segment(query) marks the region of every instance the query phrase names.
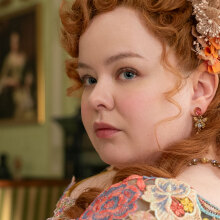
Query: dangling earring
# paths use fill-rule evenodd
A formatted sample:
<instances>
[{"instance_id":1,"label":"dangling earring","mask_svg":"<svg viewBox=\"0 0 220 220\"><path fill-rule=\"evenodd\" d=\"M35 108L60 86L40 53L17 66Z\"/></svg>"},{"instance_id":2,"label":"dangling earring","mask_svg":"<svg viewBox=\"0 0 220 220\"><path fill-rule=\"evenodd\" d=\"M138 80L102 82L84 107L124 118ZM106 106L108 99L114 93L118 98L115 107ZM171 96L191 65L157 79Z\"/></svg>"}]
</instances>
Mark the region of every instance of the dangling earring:
<instances>
[{"instance_id":1,"label":"dangling earring","mask_svg":"<svg viewBox=\"0 0 220 220\"><path fill-rule=\"evenodd\" d=\"M195 123L195 128L197 129L197 133L196 131L197 135L201 130L205 128L207 120L209 119L206 117L205 118L202 116L202 112L201 108L197 107L196 107L194 111L195 115L193 118Z\"/></svg>"}]
</instances>

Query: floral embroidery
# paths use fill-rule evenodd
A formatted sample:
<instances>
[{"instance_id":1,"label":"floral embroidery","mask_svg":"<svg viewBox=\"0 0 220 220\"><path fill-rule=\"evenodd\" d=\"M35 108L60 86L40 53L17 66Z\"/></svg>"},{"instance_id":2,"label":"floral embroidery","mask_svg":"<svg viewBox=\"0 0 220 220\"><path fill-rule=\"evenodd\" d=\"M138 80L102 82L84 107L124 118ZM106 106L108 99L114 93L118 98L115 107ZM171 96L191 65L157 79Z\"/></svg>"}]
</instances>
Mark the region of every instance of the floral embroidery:
<instances>
[{"instance_id":1,"label":"floral embroidery","mask_svg":"<svg viewBox=\"0 0 220 220\"><path fill-rule=\"evenodd\" d=\"M143 200L150 203L150 209L154 211L157 219L164 219L169 220L174 219L178 217L182 219L201 219L200 211L198 206L196 202L196 193L186 184L174 179L157 178L154 185L150 185L146 187L146 191L142 197ZM194 201L194 204L191 202Z\"/></svg>"},{"instance_id":2,"label":"floral embroidery","mask_svg":"<svg viewBox=\"0 0 220 220\"><path fill-rule=\"evenodd\" d=\"M122 181L124 183L130 181L130 180L143 179L143 177L138 175L132 175L126 178Z\"/></svg>"},{"instance_id":3,"label":"floral embroidery","mask_svg":"<svg viewBox=\"0 0 220 220\"><path fill-rule=\"evenodd\" d=\"M213 220L220 219L220 210L216 207L210 204L209 202L204 199L203 199L199 196L198 195L197 199L199 206L202 212L203 212L208 215L213 217Z\"/></svg>"},{"instance_id":4,"label":"floral embroidery","mask_svg":"<svg viewBox=\"0 0 220 220\"><path fill-rule=\"evenodd\" d=\"M133 214L130 214L129 217L130 220L156 220L156 218L149 212L151 211L139 211Z\"/></svg>"},{"instance_id":5,"label":"floral embroidery","mask_svg":"<svg viewBox=\"0 0 220 220\"><path fill-rule=\"evenodd\" d=\"M220 211L218 208L213 206L196 194L196 192L184 183L174 179L168 179L133 175L120 182L112 186L107 190L100 194L86 210L77 220L111 220L115 219L132 220L185 220L215 220L220 219L219 215ZM57 208L54 212L55 216L49 220L73 220L64 215L65 210L74 204L74 200L70 197L70 187L68 187L61 199L57 204Z\"/></svg>"},{"instance_id":6,"label":"floral embroidery","mask_svg":"<svg viewBox=\"0 0 220 220\"><path fill-rule=\"evenodd\" d=\"M54 217L60 217L64 218L65 217L64 215L64 211L66 210L70 207L75 203L75 200L71 199L73 198L67 197L62 199L57 207L54 212Z\"/></svg>"},{"instance_id":7,"label":"floral embroidery","mask_svg":"<svg viewBox=\"0 0 220 220\"><path fill-rule=\"evenodd\" d=\"M183 199L180 199L181 204L184 206L184 211L187 212L192 213L194 209L194 206L191 200L187 197Z\"/></svg>"},{"instance_id":8,"label":"floral embroidery","mask_svg":"<svg viewBox=\"0 0 220 220\"><path fill-rule=\"evenodd\" d=\"M181 217L185 215L183 214L185 214L183 205L175 198L172 198L172 202L170 207L173 212L176 216Z\"/></svg>"},{"instance_id":9,"label":"floral embroidery","mask_svg":"<svg viewBox=\"0 0 220 220\"><path fill-rule=\"evenodd\" d=\"M137 187L142 191L144 191L146 187L146 184L144 180L145 178L142 176L134 175L132 175L128 177L121 182L125 183L129 181L135 180L136 182Z\"/></svg>"},{"instance_id":10,"label":"floral embroidery","mask_svg":"<svg viewBox=\"0 0 220 220\"><path fill-rule=\"evenodd\" d=\"M133 212L137 210L137 206L136 202L137 200L142 194L138 188L134 185L129 185L127 182L126 184L123 180L123 183L119 183L114 185L108 190L99 195L88 208L79 219L81 220L84 219L90 220L97 219L95 220L102 219L110 220L113 219L121 219L127 216L128 216L128 214Z\"/></svg>"},{"instance_id":11,"label":"floral embroidery","mask_svg":"<svg viewBox=\"0 0 220 220\"><path fill-rule=\"evenodd\" d=\"M70 207L75 203L75 200L70 197L69 194L69 190L74 186L75 182L75 178L73 177L71 182L67 188L65 190L63 194L58 202L56 206L56 209L54 211L54 218L51 218L55 220L56 219L68 220L64 215L64 211Z\"/></svg>"}]
</instances>

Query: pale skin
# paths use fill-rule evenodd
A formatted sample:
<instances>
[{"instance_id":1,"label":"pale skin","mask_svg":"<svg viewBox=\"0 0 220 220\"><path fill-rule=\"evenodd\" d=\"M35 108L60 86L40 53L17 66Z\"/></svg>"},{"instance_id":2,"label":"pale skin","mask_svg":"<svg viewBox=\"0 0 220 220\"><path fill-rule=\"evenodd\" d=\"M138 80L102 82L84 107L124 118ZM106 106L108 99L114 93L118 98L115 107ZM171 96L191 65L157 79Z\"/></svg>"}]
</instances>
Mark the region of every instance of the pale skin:
<instances>
[{"instance_id":1,"label":"pale skin","mask_svg":"<svg viewBox=\"0 0 220 220\"><path fill-rule=\"evenodd\" d=\"M83 123L93 145L100 156L106 163L118 167L128 166L135 162L140 163L152 163L159 155L159 149L165 149L170 144L188 137L193 129L192 119L195 107L199 106L204 113L215 95L218 85L218 76L207 73L203 64L183 82L183 88L172 98L181 105L182 112L176 119L161 124L154 133L154 128L162 120L176 116L179 112L178 108L166 99L164 93L175 87L176 79L173 74L164 69L160 62L162 47L160 42L146 27L138 14L131 9L121 7L109 12L95 17L91 24L80 38L79 47L79 64L78 73L84 84L81 106ZM205 198L220 208L219 194L220 190L218 186L220 179L219 170L206 165L197 165L196 167L188 168L177 178L186 182L194 188ZM94 186L98 183L108 185L115 171L100 177L94 177L76 188L71 195L76 198L85 188ZM119 130L115 133L104 138L98 136L93 127L95 122L102 122L110 124ZM177 62L172 52L169 56L170 63L175 66ZM210 154L205 156L215 159L215 155L212 151L212 146L210 146Z\"/></svg>"}]
</instances>

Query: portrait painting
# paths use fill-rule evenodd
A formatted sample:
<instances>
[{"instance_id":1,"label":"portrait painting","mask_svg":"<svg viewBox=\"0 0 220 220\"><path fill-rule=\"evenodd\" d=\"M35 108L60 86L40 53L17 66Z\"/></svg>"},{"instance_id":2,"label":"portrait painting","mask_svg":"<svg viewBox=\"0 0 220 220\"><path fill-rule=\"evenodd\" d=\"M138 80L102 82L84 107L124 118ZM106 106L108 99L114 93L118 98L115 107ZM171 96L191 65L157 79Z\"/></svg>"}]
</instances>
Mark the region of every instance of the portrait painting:
<instances>
[{"instance_id":1,"label":"portrait painting","mask_svg":"<svg viewBox=\"0 0 220 220\"><path fill-rule=\"evenodd\" d=\"M40 44L39 23L38 19L39 15L39 5L27 9L29 10L22 11L0 18L0 123L17 123L38 122L42 120L44 95L42 91L42 74L40 66L39 52Z\"/></svg>"}]
</instances>

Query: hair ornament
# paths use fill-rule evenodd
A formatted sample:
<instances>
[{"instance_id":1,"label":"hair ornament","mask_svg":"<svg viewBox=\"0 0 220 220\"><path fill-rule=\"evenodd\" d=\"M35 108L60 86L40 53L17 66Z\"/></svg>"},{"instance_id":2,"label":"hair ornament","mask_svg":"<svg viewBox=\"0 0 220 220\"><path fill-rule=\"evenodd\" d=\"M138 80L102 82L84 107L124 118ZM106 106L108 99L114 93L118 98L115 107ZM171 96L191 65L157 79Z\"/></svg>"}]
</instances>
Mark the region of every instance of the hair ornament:
<instances>
[{"instance_id":1,"label":"hair ornament","mask_svg":"<svg viewBox=\"0 0 220 220\"><path fill-rule=\"evenodd\" d=\"M209 73L220 74L220 0L188 0L192 2L193 10L193 14L198 22L196 26L192 30L192 34L197 40L193 42L195 51L200 59L204 60L207 64L207 69Z\"/></svg>"}]
</instances>

